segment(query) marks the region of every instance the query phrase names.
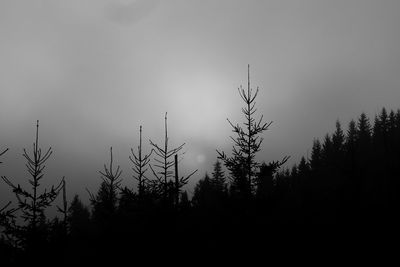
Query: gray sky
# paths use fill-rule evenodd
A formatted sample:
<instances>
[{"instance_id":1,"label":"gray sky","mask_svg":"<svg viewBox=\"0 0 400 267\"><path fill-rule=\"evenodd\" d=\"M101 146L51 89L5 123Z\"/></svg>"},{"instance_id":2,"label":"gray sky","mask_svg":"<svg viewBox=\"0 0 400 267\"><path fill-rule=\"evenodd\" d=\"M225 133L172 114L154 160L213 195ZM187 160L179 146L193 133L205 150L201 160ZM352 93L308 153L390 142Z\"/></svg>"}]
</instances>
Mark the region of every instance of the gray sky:
<instances>
[{"instance_id":1,"label":"gray sky","mask_svg":"<svg viewBox=\"0 0 400 267\"><path fill-rule=\"evenodd\" d=\"M108 159L108 148L113 145L116 159L123 169L124 185L133 185L128 157L131 147L137 147L139 124L144 126L144 139L162 142L163 113L168 111L171 145L187 142L183 173L198 167L199 173L191 182L196 182L211 166L216 159L216 147L229 152L231 128L225 120L241 121L241 101L237 91L238 86L246 84L247 63L251 65L252 85L261 87L258 99L259 114L274 122L265 136L265 142L259 159L267 161L281 158L286 155L292 156L289 166L308 153L314 137L320 137L334 129L335 120L340 119L344 125L364 111L371 117L383 107L398 109L400 97L400 1L344 0L207 1L107 0L1 0L0 6L0 147L10 147L0 171L14 181L27 185L22 152L23 147L30 149L34 140L35 120L40 119L41 144L45 148L52 145L54 153L48 164L45 184L65 175L69 184L69 192L86 196L85 187L96 190L100 180L97 172ZM0 191L3 197L8 195L8 188L2 183Z\"/></svg>"}]
</instances>

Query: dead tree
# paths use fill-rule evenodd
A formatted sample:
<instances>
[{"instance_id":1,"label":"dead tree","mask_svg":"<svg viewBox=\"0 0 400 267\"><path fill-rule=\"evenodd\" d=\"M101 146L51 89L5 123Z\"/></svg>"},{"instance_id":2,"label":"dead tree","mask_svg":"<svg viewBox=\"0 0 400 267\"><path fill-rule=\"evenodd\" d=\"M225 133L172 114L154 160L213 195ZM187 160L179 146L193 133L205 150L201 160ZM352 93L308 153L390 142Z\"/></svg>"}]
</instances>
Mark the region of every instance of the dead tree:
<instances>
[{"instance_id":1,"label":"dead tree","mask_svg":"<svg viewBox=\"0 0 400 267\"><path fill-rule=\"evenodd\" d=\"M241 194L246 198L252 197L253 189L256 182L257 175L257 171L260 165L255 158L258 151L259 153L263 138L259 135L267 130L272 123L273 122L263 122L263 116L261 116L259 120L254 119L254 115L257 110L255 106L256 102L255 100L259 92L259 88L254 92L250 85L250 67L248 64L248 78L247 91L241 85L238 90L240 96L245 103L245 107L241 109L245 117L244 125L234 124L228 119L227 119L232 128L236 136L235 138L231 137L233 143L232 156L228 157L225 153L217 150L218 158L222 160L227 168L231 173L233 181L239 192ZM284 164L288 159L288 157L284 157L282 161L279 162L280 165Z\"/></svg>"},{"instance_id":2,"label":"dead tree","mask_svg":"<svg viewBox=\"0 0 400 267\"><path fill-rule=\"evenodd\" d=\"M18 202L18 208L22 213L21 217L28 223L22 226L14 225L5 231L15 238L19 246L28 249L30 248L37 249L37 240L43 236L39 236L39 228L45 224L45 217L44 212L54 201L62 188L63 182L65 178L63 177L57 186L53 186L49 189L44 189L44 191L40 192L40 181L43 179L44 175L45 164L52 154L51 146L44 154L39 146L39 121L37 121L36 128L36 137L33 146L33 151L32 155L29 155L25 148L23 155L27 162L26 165L28 172L31 178L27 180L31 186L31 190L23 189L19 184L15 185L5 176L1 176L5 183L10 186L16 197Z\"/></svg>"},{"instance_id":3,"label":"dead tree","mask_svg":"<svg viewBox=\"0 0 400 267\"><path fill-rule=\"evenodd\" d=\"M132 155L128 157L133 164L132 170L134 171L133 178L138 181L138 198L139 202L141 202L145 193L146 185L147 185L149 180L145 175L148 169L147 167L150 161L150 157L153 151L153 150L148 154L142 154L142 126L140 126L139 143L137 153L136 155L134 151L131 147L131 153Z\"/></svg>"},{"instance_id":4,"label":"dead tree","mask_svg":"<svg viewBox=\"0 0 400 267\"><path fill-rule=\"evenodd\" d=\"M159 190L163 198L164 204L167 202L168 195L170 190L169 186L174 184L172 180L174 177L174 173L173 168L175 164L174 156L178 154L184 147L185 143L175 148L171 149L168 146L169 139L168 135L167 122L167 113L165 113L164 123L165 129L164 145L165 146L161 147L154 143L150 139L150 144L152 145L154 153L156 154L154 168L155 166L158 170L157 172L150 163L150 167L157 181L159 186ZM194 174L193 172L191 175L181 181L186 183L190 176ZM178 183L175 182L175 185L180 185L180 180L181 179L175 178L175 181L178 179ZM178 177L176 172L175 177ZM176 188L172 189L176 191Z\"/></svg>"}]
</instances>

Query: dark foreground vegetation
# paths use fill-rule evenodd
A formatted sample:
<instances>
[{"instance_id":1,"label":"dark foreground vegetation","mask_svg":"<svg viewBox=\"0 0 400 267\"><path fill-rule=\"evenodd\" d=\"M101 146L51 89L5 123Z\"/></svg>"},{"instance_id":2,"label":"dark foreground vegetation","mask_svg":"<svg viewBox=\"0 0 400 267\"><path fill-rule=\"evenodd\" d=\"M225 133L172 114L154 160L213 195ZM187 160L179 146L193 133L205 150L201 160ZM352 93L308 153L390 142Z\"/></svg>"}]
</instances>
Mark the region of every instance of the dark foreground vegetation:
<instances>
[{"instance_id":1,"label":"dark foreground vegetation","mask_svg":"<svg viewBox=\"0 0 400 267\"><path fill-rule=\"evenodd\" d=\"M17 199L0 207L0 222L2 226L2 238L0 242L0 266L17 264L62 265L129 262L133 265L141 260L177 263L185 258L191 258L186 264L214 256L233 259L248 255L252 258L270 258L277 253L293 256L292 251L306 251L316 253L315 247L324 250L326 244L339 240L341 249L346 247L352 250L354 245L366 247L379 237L395 238L399 224L400 156L400 112L382 110L372 121L363 113L356 121L350 121L346 131L342 130L340 123L336 121L336 130L321 140L314 140L310 158L302 158L300 162L288 170L282 167L288 158L268 163L258 163L255 157L262 144L261 134L271 125L255 118L255 101L258 91L250 90L250 79L246 90L240 87L239 92L245 104L243 110L245 121L243 125L231 123L233 131L233 151L229 154L218 150L213 170L198 182L191 199L182 188L196 171L186 175L179 174L179 161L182 145L172 149L168 145L167 116L165 116L165 135L164 144L160 145L150 142L147 155L142 145L142 128L140 128L140 141L137 150L131 150L132 176L137 182L137 188L124 187L120 168L113 160L113 152L110 148L110 160L100 172L102 179L97 193L89 192L91 204L85 207L77 194L68 202L66 194L66 179L62 178L51 188L44 190L39 183L44 176L44 166L51 153L51 149L42 152L39 144L38 125L32 154L24 150L29 178L29 189L13 184L12 179L2 176L4 186L9 186ZM44 211L56 202L62 204L57 206L60 215L54 219L46 218ZM341 254L337 248L332 254ZM376 245L383 246L382 239Z\"/></svg>"}]
</instances>

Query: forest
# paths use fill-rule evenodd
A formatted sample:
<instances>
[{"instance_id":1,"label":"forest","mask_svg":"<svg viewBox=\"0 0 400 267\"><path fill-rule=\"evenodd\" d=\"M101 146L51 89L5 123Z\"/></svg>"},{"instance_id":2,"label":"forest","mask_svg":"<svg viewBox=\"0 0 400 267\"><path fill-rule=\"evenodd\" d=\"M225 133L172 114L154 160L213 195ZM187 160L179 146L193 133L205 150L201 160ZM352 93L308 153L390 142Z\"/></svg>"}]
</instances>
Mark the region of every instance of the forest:
<instances>
[{"instance_id":1,"label":"forest","mask_svg":"<svg viewBox=\"0 0 400 267\"><path fill-rule=\"evenodd\" d=\"M131 176L123 179L136 179L137 188L129 188L123 185L120 166L114 162L112 148L110 148L110 159L99 172L101 176L97 192L87 192L90 197L90 205L85 205L78 194L70 198L66 195L68 179L64 178L45 190L41 184L45 177L45 164L52 154L52 149L42 149L39 144L39 120L36 125L36 135L32 151L24 150L28 179L25 184L14 184L11 177L2 176L1 187L9 187L16 197L8 203L0 203L1 238L0 243L0 265L5 266L36 264L45 265L70 265L80 263L114 263L126 260L134 262L144 258L150 263L158 258L173 262L187 257L193 260L217 256L252 253L257 254L287 251L292 245L301 249L304 239L332 240L347 235L362 240L370 240L371 236L393 231L399 225L400 155L400 110L390 112L384 108L372 119L363 114L349 122L345 131L340 122L336 120L336 131L327 134L322 140L314 139L309 158L304 156L295 166L286 166L290 154L272 162L258 162L256 155L262 148L264 132L271 126L256 111L255 99L260 91L251 89L249 79L246 88L240 87L238 92L243 102L242 112L245 124L228 121L232 128L232 151L216 151L216 159L212 170L197 182L191 197L183 188L197 171L182 175L178 170L183 145L170 148L169 143L167 114L165 114L165 135L163 144L142 144L142 126L139 130L140 141L136 149L132 149L130 159L132 165ZM45 211L53 206L57 207L58 215L54 218L46 217ZM0 154L1 167L7 164L3 158L9 149L1 149Z\"/></svg>"}]
</instances>

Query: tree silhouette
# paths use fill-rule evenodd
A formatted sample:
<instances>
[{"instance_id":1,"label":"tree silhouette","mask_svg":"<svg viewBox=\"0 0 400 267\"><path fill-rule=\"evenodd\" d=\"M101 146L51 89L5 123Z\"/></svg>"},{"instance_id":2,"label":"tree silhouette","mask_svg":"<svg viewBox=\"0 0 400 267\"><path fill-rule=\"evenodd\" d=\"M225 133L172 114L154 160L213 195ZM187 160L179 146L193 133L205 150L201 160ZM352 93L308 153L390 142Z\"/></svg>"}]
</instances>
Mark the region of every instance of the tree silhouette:
<instances>
[{"instance_id":1,"label":"tree silhouette","mask_svg":"<svg viewBox=\"0 0 400 267\"><path fill-rule=\"evenodd\" d=\"M27 224L22 226L15 224L8 225L6 229L6 233L14 238L17 246L24 248L29 253L35 253L40 246L41 243L46 242L46 224L44 212L52 203L55 200L63 186L64 177L62 178L60 183L56 186L52 186L49 190L45 189L42 193L38 192L41 188L39 183L44 176L45 164L52 154L52 151L50 147L44 154L39 146L39 121L37 121L36 128L36 137L33 146L33 154L31 157L25 149L23 155L27 162L26 165L28 172L31 178L28 181L31 186L31 191L23 189L19 184L15 185L5 176L0 177L11 187L17 199L19 209L22 213L22 217Z\"/></svg>"},{"instance_id":2,"label":"tree silhouette","mask_svg":"<svg viewBox=\"0 0 400 267\"><path fill-rule=\"evenodd\" d=\"M188 180L197 170L196 170L189 175L188 176L179 178L177 171L178 165L177 155L184 147L185 143L175 148L170 149L168 145L169 139L168 135L167 120L167 113L165 113L164 122L165 131L164 144L163 148L156 144L150 140L150 144L153 146L153 150L156 156L153 160L157 163L153 165L159 170L157 172L150 163L150 167L158 183L158 189L162 196L163 200L163 204L166 205L168 201L176 202L176 198L168 200L171 187L173 185L172 191L176 191L171 196L175 196L179 194L179 190L182 186L186 184ZM175 179L175 183L170 183L174 177ZM175 167L175 176L174 174L173 167Z\"/></svg>"},{"instance_id":3,"label":"tree silhouette","mask_svg":"<svg viewBox=\"0 0 400 267\"><path fill-rule=\"evenodd\" d=\"M10 200L8 203L1 208L0 209L0 226L4 226L7 227L7 225L13 224L13 219L14 221L15 217L13 213L18 210L15 208L9 208L12 202Z\"/></svg>"},{"instance_id":4,"label":"tree silhouette","mask_svg":"<svg viewBox=\"0 0 400 267\"><path fill-rule=\"evenodd\" d=\"M174 190L175 198L174 202L175 206L179 206L179 202L181 193L181 188L187 184L190 177L194 175L197 171L197 169L188 175L186 176L179 177L178 159L178 155L176 153L174 156L175 173Z\"/></svg>"},{"instance_id":5,"label":"tree silhouette","mask_svg":"<svg viewBox=\"0 0 400 267\"><path fill-rule=\"evenodd\" d=\"M233 182L240 195L246 199L250 198L252 195L256 181L257 171L260 165L256 160L255 157L261 146L263 139L260 134L267 130L272 123L273 122L263 122L263 116L261 116L259 120L254 119L254 115L257 110L255 107L256 103L255 100L259 92L259 88L254 92L250 85L250 67L248 64L248 75L247 92L241 85L238 89L239 94L246 106L241 110L245 117L245 121L243 126L238 124L234 125L228 118L227 120L233 129L232 131L236 134L236 138L231 137L233 143L232 156L228 157L223 151L221 152L217 150L218 158L222 160L233 178ZM288 156L278 163L282 165L288 160Z\"/></svg>"},{"instance_id":6,"label":"tree silhouette","mask_svg":"<svg viewBox=\"0 0 400 267\"><path fill-rule=\"evenodd\" d=\"M5 206L0 209L0 225L5 225L7 224L9 219L11 219L12 215L12 213L16 210L14 209L9 209L7 208L11 205L11 201L9 201ZM0 157L5 154L8 150L8 148L4 150L4 151L0 153ZM0 164L2 163L1 161Z\"/></svg>"},{"instance_id":7,"label":"tree silhouette","mask_svg":"<svg viewBox=\"0 0 400 267\"><path fill-rule=\"evenodd\" d=\"M206 173L204 177L205 178L200 179L195 186L192 200L193 204L199 207L206 208L210 208L214 204L213 191L213 185L210 178L208 174Z\"/></svg>"},{"instance_id":8,"label":"tree silhouette","mask_svg":"<svg viewBox=\"0 0 400 267\"><path fill-rule=\"evenodd\" d=\"M227 189L226 181L224 173L222 170L222 166L220 161L217 160L214 164L213 168L212 177L211 181L216 192L221 195L226 193Z\"/></svg>"},{"instance_id":9,"label":"tree silhouette","mask_svg":"<svg viewBox=\"0 0 400 267\"><path fill-rule=\"evenodd\" d=\"M58 212L59 212L62 214L63 218L62 222L63 228L64 233L66 234L68 230L68 205L66 191L66 183L64 179L62 182L62 207L58 206L57 207Z\"/></svg>"},{"instance_id":10,"label":"tree silhouette","mask_svg":"<svg viewBox=\"0 0 400 267\"><path fill-rule=\"evenodd\" d=\"M264 163L262 164L261 164L257 179L256 195L257 199L265 201L270 200L274 192L275 183L274 179L274 175L277 170L273 163L268 164Z\"/></svg>"},{"instance_id":11,"label":"tree silhouette","mask_svg":"<svg viewBox=\"0 0 400 267\"><path fill-rule=\"evenodd\" d=\"M77 238L81 237L83 235L87 234L88 231L90 226L90 214L89 210L81 201L78 195L75 195L72 201L69 206L68 211L68 216L67 218L69 226L69 230L72 237Z\"/></svg>"},{"instance_id":12,"label":"tree silhouette","mask_svg":"<svg viewBox=\"0 0 400 267\"><path fill-rule=\"evenodd\" d=\"M110 147L110 162L108 167L104 163L104 171L99 171L101 176L102 182L96 196L89 192L90 198L91 203L93 207L93 217L97 222L108 223L109 220L112 220L116 213L118 201L118 193L122 179L120 178L122 171L119 165L114 171L113 162L113 156L112 147Z\"/></svg>"},{"instance_id":13,"label":"tree silhouette","mask_svg":"<svg viewBox=\"0 0 400 267\"><path fill-rule=\"evenodd\" d=\"M131 153L132 155L128 157L133 164L132 170L134 171L133 178L137 180L138 184L138 196L139 202L141 202L145 193L148 183L149 179L144 174L148 171L147 166L148 165L150 161L150 157L153 151L153 150L148 154L142 154L142 126L140 126L140 132L139 136L140 136L138 149L136 155L132 148L131 149Z\"/></svg>"}]
</instances>

